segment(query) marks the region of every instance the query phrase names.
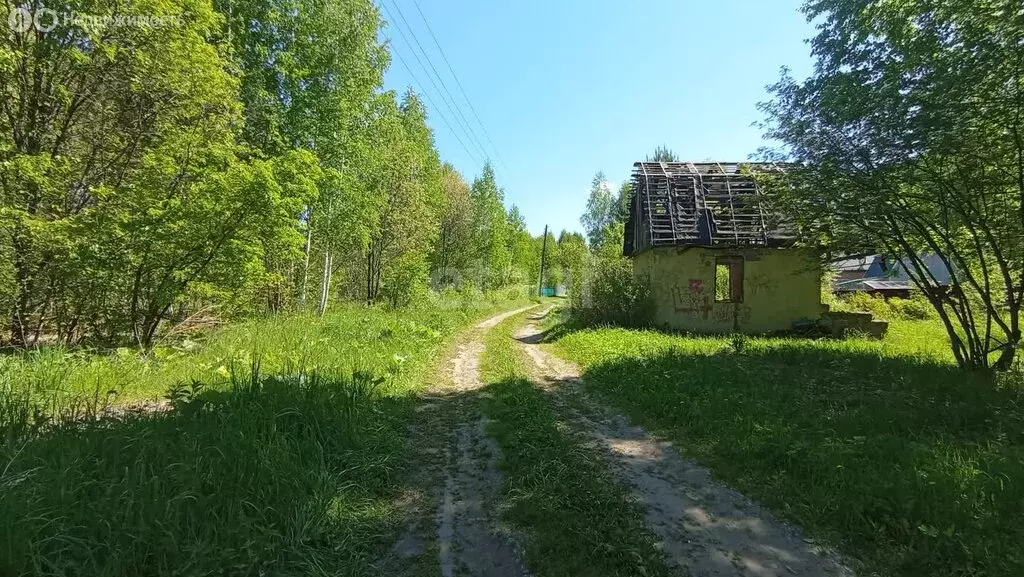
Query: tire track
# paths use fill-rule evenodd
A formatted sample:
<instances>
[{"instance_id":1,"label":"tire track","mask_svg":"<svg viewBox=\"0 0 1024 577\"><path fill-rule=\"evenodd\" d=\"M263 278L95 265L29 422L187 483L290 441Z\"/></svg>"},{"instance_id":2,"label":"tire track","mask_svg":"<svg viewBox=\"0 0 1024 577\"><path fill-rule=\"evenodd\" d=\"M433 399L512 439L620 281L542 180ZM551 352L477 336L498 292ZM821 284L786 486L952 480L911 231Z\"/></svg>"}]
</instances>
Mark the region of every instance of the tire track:
<instances>
[{"instance_id":1,"label":"tire track","mask_svg":"<svg viewBox=\"0 0 1024 577\"><path fill-rule=\"evenodd\" d=\"M522 553L514 534L501 526L499 506L504 482L497 466L501 457L500 446L486 434L487 420L480 412L477 399L484 384L480 376L480 360L484 351L483 336L503 320L535 307L531 306L493 316L479 323L467 333L452 353L443 382L430 387L421 398L416 410L418 416L409 431L409 453L414 456L411 503L407 507L408 526L380 566L382 575L440 575L444 577L525 577L529 575L522 562ZM436 551L433 561L427 556Z\"/></svg>"},{"instance_id":2,"label":"tire track","mask_svg":"<svg viewBox=\"0 0 1024 577\"><path fill-rule=\"evenodd\" d=\"M663 549L674 563L694 577L745 576L768 577L796 576L825 577L851 577L853 573L835 552L816 545L797 528L776 519L767 511L741 494L713 480L709 471L692 460L684 458L668 442L657 440L640 427L632 426L625 417L595 403L579 388L581 370L540 348L542 333L531 322L516 335L534 366L537 383L554 394L572 425L579 428L598 447L603 449L616 473L631 489L632 495L643 506L646 523L661 540Z\"/></svg>"}]
</instances>

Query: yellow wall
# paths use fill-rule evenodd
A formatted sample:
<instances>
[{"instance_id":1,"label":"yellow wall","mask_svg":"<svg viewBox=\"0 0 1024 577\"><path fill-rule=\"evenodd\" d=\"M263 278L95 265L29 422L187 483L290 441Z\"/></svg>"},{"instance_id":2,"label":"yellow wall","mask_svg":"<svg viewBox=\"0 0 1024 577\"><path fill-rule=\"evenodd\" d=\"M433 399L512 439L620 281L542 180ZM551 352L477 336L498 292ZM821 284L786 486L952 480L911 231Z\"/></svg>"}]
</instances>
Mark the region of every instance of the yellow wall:
<instances>
[{"instance_id":1,"label":"yellow wall","mask_svg":"<svg viewBox=\"0 0 1024 577\"><path fill-rule=\"evenodd\" d=\"M723 249L659 247L634 256L634 275L649 282L655 303L655 320L657 325L696 332L734 332L758 333L790 329L795 321L817 320L824 310L820 302L821 268L815 252L807 249L787 248ZM743 257L743 301L739 303L715 303L715 271L716 257Z\"/></svg>"}]
</instances>

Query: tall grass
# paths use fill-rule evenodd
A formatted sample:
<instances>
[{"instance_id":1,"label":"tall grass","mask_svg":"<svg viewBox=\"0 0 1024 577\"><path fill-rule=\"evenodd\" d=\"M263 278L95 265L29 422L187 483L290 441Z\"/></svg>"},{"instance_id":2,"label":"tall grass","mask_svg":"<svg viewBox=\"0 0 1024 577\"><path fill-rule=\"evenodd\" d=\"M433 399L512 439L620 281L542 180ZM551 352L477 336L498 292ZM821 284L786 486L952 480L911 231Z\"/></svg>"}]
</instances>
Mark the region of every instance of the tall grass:
<instances>
[{"instance_id":1,"label":"tall grass","mask_svg":"<svg viewBox=\"0 0 1024 577\"><path fill-rule=\"evenodd\" d=\"M618 329L602 329L563 334L554 346L563 354L585 365L584 383L641 424L673 440L683 450L709 467L715 475L825 539L836 542L879 574L935 576L1024 574L1024 526L1019 522L1024 514L1024 382L996 384L989 376L958 371L949 352L942 327L931 321L894 321L887 339L814 340L749 338L739 347L725 338L693 338Z\"/></svg>"},{"instance_id":2,"label":"tall grass","mask_svg":"<svg viewBox=\"0 0 1024 577\"><path fill-rule=\"evenodd\" d=\"M51 348L0 357L0 395L26 395L44 410L55 414L68 406L83 405L98 407L158 401L177 383L199 381L209 389L230 387L231 375L245 373L257 357L267 374L295 374L315 370L326 375L345 375L358 368L389 375L387 387L398 394L414 384L402 375L423 358L423 352L438 343L472 318L506 303L477 298L473 300L443 300L393 312L350 305L336 308L323 317L311 315L274 316L232 325L197 338L162 344L147 352L124 348L102 354Z\"/></svg>"},{"instance_id":3,"label":"tall grass","mask_svg":"<svg viewBox=\"0 0 1024 577\"><path fill-rule=\"evenodd\" d=\"M380 551L390 543L404 514L398 505L406 424L413 411L411 393L423 384L449 337L473 319L495 309L514 306L483 301L449 308L432 304L398 312L350 307L320 318L304 316L261 319L223 329L196 343L179 343L145 356L129 350L105 355L49 350L3 359L0 398L0 575L370 575ZM168 410L135 412L103 411L124 401L168 397Z\"/></svg>"},{"instance_id":4,"label":"tall grass","mask_svg":"<svg viewBox=\"0 0 1024 577\"><path fill-rule=\"evenodd\" d=\"M0 482L0 572L5 574L114 575L167 574L197 575L308 572L327 567L344 570L365 565L374 540L389 524L389 474L395 465L386 457L400 450L401 428L397 407L362 390L357 379L334 380L313 376L299 380L267 378L214 395L202 394L182 400L177 410L156 415L132 414L122 418L59 423L50 429L23 435L4 451ZM340 550L326 544L347 542L355 546Z\"/></svg>"}]
</instances>

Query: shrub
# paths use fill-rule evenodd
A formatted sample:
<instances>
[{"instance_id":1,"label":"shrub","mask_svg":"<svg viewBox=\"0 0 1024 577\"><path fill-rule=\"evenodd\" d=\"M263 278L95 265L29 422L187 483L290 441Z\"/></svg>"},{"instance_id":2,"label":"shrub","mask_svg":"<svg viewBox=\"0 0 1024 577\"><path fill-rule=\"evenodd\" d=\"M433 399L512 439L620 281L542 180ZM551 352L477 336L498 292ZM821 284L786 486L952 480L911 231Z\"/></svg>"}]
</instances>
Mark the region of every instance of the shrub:
<instances>
[{"instance_id":1,"label":"shrub","mask_svg":"<svg viewBox=\"0 0 1024 577\"><path fill-rule=\"evenodd\" d=\"M462 294L460 291L453 287L447 287L436 293L438 303L439 302L456 302L461 300Z\"/></svg>"},{"instance_id":2,"label":"shrub","mask_svg":"<svg viewBox=\"0 0 1024 577\"><path fill-rule=\"evenodd\" d=\"M928 320L937 317L935 309L925 296L920 294L915 294L909 299L893 298L888 300L888 304L898 318L908 320Z\"/></svg>"},{"instance_id":3,"label":"shrub","mask_svg":"<svg viewBox=\"0 0 1024 577\"><path fill-rule=\"evenodd\" d=\"M588 324L610 324L628 327L640 327L649 326L653 319L653 302L648 284L635 278L629 259L618 257L604 257L592 259L590 268L584 278L583 290L573 297L573 314L581 321Z\"/></svg>"},{"instance_id":4,"label":"shrub","mask_svg":"<svg viewBox=\"0 0 1024 577\"><path fill-rule=\"evenodd\" d=\"M876 297L864 292L856 292L849 295L844 295L839 298L837 302L838 308L853 311L871 312L877 318L889 319L892 315L892 312L883 298Z\"/></svg>"},{"instance_id":5,"label":"shrub","mask_svg":"<svg viewBox=\"0 0 1024 577\"><path fill-rule=\"evenodd\" d=\"M887 299L862 292L857 292L841 296L835 299L832 304L833 309L844 311L860 311L872 313L876 318L888 320L928 320L936 317L935 309L925 296L919 293L915 293L908 299L893 297Z\"/></svg>"},{"instance_id":6,"label":"shrub","mask_svg":"<svg viewBox=\"0 0 1024 577\"><path fill-rule=\"evenodd\" d=\"M460 297L463 308L471 308L477 304L485 300L483 292L477 287L471 283L464 283L459 290Z\"/></svg>"},{"instance_id":7,"label":"shrub","mask_svg":"<svg viewBox=\"0 0 1024 577\"><path fill-rule=\"evenodd\" d=\"M381 300L393 308L403 307L427 300L429 285L429 267L425 261L417 260L415 253L407 253L402 255L387 267L385 278L389 280L381 286L380 293Z\"/></svg>"},{"instance_id":8,"label":"shrub","mask_svg":"<svg viewBox=\"0 0 1024 577\"><path fill-rule=\"evenodd\" d=\"M490 289L483 293L483 295L487 302L493 305L503 305L511 301L518 301L525 300L535 293L535 288L524 285L509 285L501 288Z\"/></svg>"},{"instance_id":9,"label":"shrub","mask_svg":"<svg viewBox=\"0 0 1024 577\"><path fill-rule=\"evenodd\" d=\"M822 273L820 292L821 294L821 303L836 309L838 302L838 298L832 288L838 277L838 273L827 266Z\"/></svg>"},{"instance_id":10,"label":"shrub","mask_svg":"<svg viewBox=\"0 0 1024 577\"><path fill-rule=\"evenodd\" d=\"M514 301L523 299L527 297L529 292L524 286L515 286L506 289L505 294L506 300L510 301Z\"/></svg>"}]
</instances>

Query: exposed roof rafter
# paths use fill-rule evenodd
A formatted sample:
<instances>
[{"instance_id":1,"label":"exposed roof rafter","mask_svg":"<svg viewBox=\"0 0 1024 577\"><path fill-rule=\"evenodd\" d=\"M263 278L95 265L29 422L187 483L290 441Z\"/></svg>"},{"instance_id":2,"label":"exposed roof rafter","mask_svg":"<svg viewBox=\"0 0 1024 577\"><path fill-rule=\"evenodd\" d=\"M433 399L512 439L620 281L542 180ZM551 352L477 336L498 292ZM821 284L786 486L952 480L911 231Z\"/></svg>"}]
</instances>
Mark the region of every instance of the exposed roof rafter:
<instances>
[{"instance_id":1,"label":"exposed roof rafter","mask_svg":"<svg viewBox=\"0 0 1024 577\"><path fill-rule=\"evenodd\" d=\"M627 229L630 233L625 240L624 252L628 257L655 246L703 246L707 247L788 246L796 240L795 228L765 205L767 200L754 177L756 172L779 171L783 169L775 164L728 162L636 162L633 171L633 192L638 202L632 202Z\"/></svg>"}]
</instances>

